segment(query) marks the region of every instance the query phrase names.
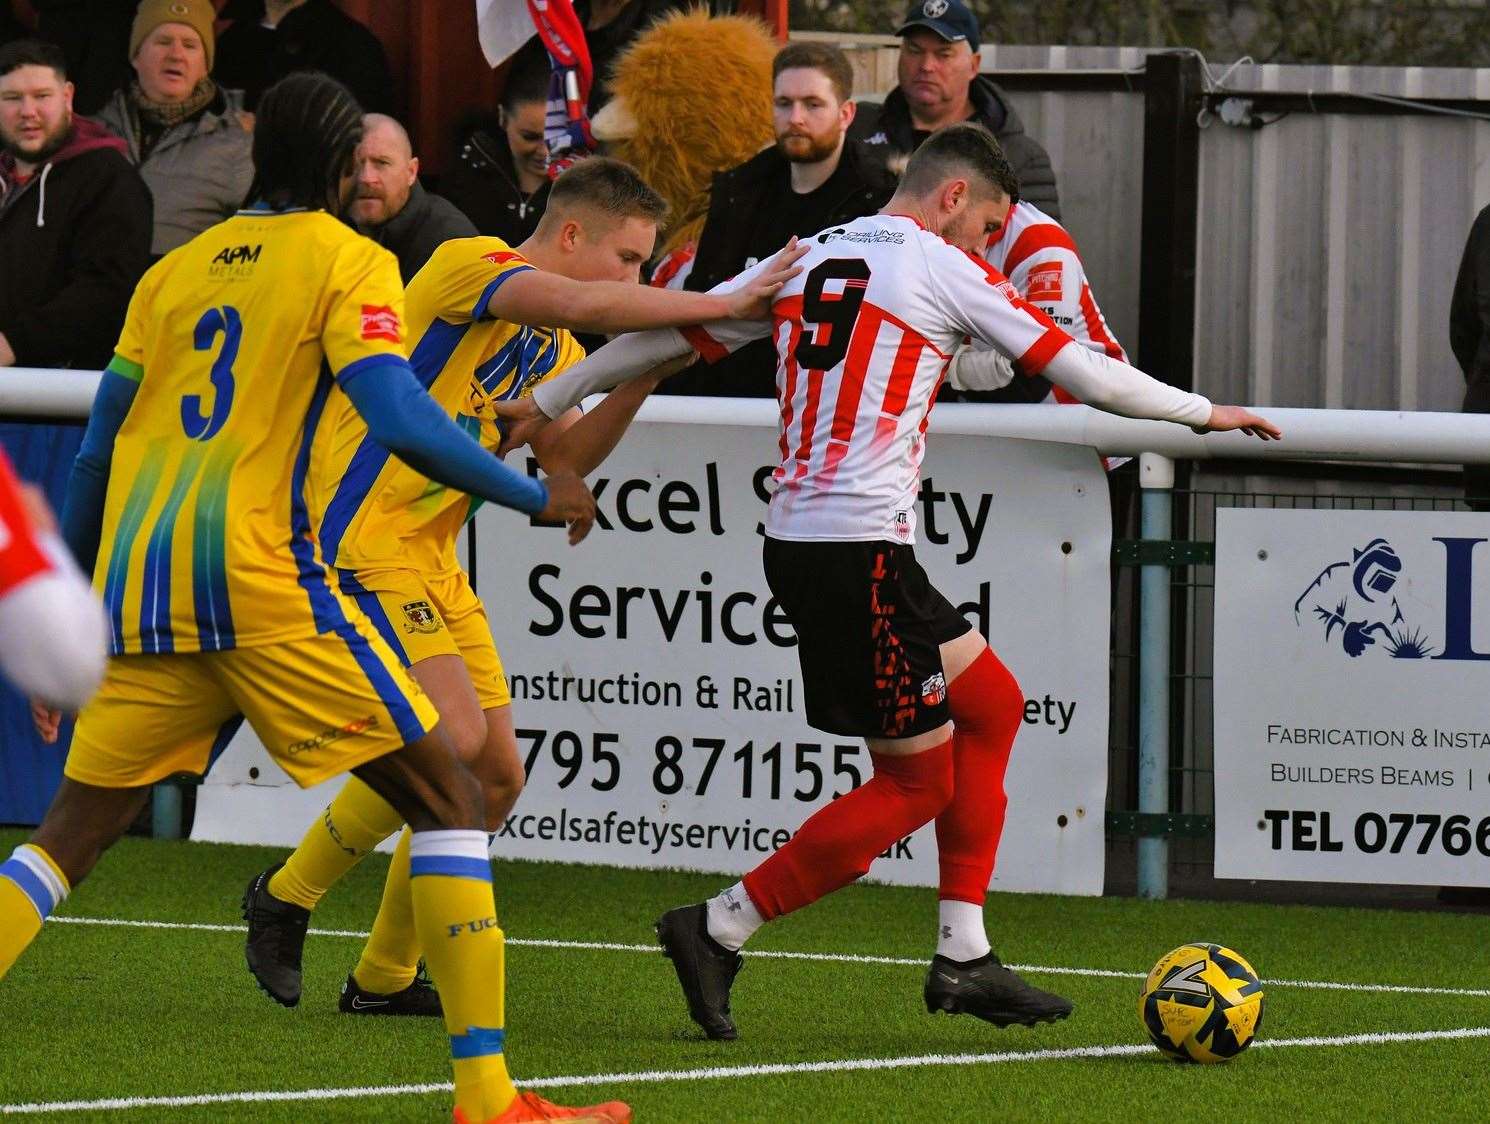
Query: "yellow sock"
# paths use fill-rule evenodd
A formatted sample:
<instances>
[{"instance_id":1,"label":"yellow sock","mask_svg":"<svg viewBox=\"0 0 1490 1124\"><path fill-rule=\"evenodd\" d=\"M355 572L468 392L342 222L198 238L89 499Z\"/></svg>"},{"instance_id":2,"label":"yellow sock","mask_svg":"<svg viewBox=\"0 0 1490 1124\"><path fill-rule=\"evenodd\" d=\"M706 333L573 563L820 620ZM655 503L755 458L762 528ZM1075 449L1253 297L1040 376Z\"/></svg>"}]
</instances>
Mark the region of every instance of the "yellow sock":
<instances>
[{"instance_id":1,"label":"yellow sock","mask_svg":"<svg viewBox=\"0 0 1490 1124\"><path fill-rule=\"evenodd\" d=\"M414 980L420 948L415 922L410 873L410 830L406 827L401 835L389 869L381 903L368 940L353 974L358 985L365 990L380 994L392 994L407 988Z\"/></svg>"},{"instance_id":2,"label":"yellow sock","mask_svg":"<svg viewBox=\"0 0 1490 1124\"><path fill-rule=\"evenodd\" d=\"M16 848L9 859L0 864L0 980L4 977L40 931L46 918L71 890L67 878L44 850L33 844L24 844Z\"/></svg>"},{"instance_id":3,"label":"yellow sock","mask_svg":"<svg viewBox=\"0 0 1490 1124\"><path fill-rule=\"evenodd\" d=\"M330 887L403 824L403 817L366 784L351 776L341 791L307 832L299 845L269 882L268 891L277 898L313 911Z\"/></svg>"},{"instance_id":4,"label":"yellow sock","mask_svg":"<svg viewBox=\"0 0 1490 1124\"><path fill-rule=\"evenodd\" d=\"M506 1110L517 1094L507 1070L504 1051L504 939L496 920L486 833L474 830L443 830L414 833L410 849L412 899L420 941L439 992L450 1039L457 1105L471 1122L486 1121Z\"/></svg>"}]
</instances>

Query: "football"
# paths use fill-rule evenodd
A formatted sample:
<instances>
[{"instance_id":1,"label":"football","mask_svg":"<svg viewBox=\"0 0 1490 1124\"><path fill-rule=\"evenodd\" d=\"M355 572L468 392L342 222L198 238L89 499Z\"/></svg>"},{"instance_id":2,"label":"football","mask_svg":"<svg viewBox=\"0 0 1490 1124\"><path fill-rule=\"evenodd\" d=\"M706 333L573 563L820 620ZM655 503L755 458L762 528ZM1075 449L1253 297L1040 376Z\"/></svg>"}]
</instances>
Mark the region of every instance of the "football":
<instances>
[{"instance_id":1,"label":"football","mask_svg":"<svg viewBox=\"0 0 1490 1124\"><path fill-rule=\"evenodd\" d=\"M1147 976L1139 1001L1139 1017L1156 1048L1174 1060L1210 1063L1224 1062L1240 1054L1256 1038L1262 1023L1264 992L1254 968L1237 952L1217 944L1197 943L1180 946L1161 957Z\"/></svg>"}]
</instances>

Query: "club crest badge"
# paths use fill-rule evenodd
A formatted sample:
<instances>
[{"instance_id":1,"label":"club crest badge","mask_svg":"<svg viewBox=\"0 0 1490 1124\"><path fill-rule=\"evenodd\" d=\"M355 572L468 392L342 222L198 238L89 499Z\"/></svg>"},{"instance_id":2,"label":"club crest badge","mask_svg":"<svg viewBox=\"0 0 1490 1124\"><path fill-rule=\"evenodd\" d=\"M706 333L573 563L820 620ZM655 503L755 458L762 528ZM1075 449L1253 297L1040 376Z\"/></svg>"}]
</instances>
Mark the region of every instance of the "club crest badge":
<instances>
[{"instance_id":1,"label":"club crest badge","mask_svg":"<svg viewBox=\"0 0 1490 1124\"><path fill-rule=\"evenodd\" d=\"M406 622L404 626L406 632L431 634L439 631L442 626L442 622L428 601L418 600L403 604L402 609Z\"/></svg>"}]
</instances>

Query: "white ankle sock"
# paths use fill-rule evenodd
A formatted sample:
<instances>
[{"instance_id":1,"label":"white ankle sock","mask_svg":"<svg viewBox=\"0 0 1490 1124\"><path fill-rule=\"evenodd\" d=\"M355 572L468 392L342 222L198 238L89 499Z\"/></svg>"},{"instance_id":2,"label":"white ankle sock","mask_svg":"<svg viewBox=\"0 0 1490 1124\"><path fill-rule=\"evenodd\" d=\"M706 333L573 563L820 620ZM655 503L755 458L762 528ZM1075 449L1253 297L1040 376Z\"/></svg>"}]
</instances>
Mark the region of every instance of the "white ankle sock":
<instances>
[{"instance_id":1,"label":"white ankle sock","mask_svg":"<svg viewBox=\"0 0 1490 1124\"><path fill-rule=\"evenodd\" d=\"M936 954L955 961L968 962L987 955L990 950L990 944L985 932L983 906L957 900L940 900L939 905L939 933Z\"/></svg>"},{"instance_id":2,"label":"white ankle sock","mask_svg":"<svg viewBox=\"0 0 1490 1124\"><path fill-rule=\"evenodd\" d=\"M741 882L737 883L707 901L707 928L710 936L724 947L736 952L765 922Z\"/></svg>"}]
</instances>

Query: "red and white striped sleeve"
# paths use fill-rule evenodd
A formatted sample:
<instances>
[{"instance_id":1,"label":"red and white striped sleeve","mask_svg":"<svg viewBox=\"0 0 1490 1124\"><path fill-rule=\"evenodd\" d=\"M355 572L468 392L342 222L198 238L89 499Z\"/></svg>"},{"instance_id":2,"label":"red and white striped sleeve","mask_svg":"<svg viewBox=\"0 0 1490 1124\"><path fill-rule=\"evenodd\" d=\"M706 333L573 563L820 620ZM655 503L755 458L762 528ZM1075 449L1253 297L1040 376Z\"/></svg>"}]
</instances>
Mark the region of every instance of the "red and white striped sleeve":
<instances>
[{"instance_id":1,"label":"red and white striped sleeve","mask_svg":"<svg viewBox=\"0 0 1490 1124\"><path fill-rule=\"evenodd\" d=\"M1007 277L986 262L936 238L923 238L928 258L928 272L940 310L968 336L995 349L1011 359L1023 374L1038 375L1056 354L1073 340L1053 320L1021 295Z\"/></svg>"},{"instance_id":2,"label":"red and white striped sleeve","mask_svg":"<svg viewBox=\"0 0 1490 1124\"><path fill-rule=\"evenodd\" d=\"M709 363L716 362L748 343L772 335L774 327L773 319L759 320L722 320L678 329L686 341ZM774 255L744 270L740 273L708 290L711 295L727 294L745 286L768 269L774 260Z\"/></svg>"}]
</instances>

